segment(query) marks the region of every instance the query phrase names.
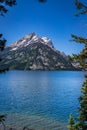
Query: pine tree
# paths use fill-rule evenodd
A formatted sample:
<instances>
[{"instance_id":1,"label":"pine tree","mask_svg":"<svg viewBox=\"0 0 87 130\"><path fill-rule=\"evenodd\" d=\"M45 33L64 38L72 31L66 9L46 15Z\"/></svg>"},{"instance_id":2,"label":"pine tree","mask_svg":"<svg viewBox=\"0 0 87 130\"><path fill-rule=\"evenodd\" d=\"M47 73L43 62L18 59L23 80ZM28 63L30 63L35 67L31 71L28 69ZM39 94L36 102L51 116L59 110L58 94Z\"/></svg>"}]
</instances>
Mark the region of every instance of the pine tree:
<instances>
[{"instance_id":1,"label":"pine tree","mask_svg":"<svg viewBox=\"0 0 87 130\"><path fill-rule=\"evenodd\" d=\"M76 14L76 16L83 15L83 14L87 14L87 6L78 0L75 0L75 4L77 9L80 10L79 13Z\"/></svg>"},{"instance_id":2,"label":"pine tree","mask_svg":"<svg viewBox=\"0 0 87 130\"><path fill-rule=\"evenodd\" d=\"M0 34L0 51L3 51L5 46L6 40L7 39L2 38L3 34Z\"/></svg>"},{"instance_id":3,"label":"pine tree","mask_svg":"<svg viewBox=\"0 0 87 130\"><path fill-rule=\"evenodd\" d=\"M73 117L74 116L70 115L68 123L69 123L67 128L69 129L67 130L87 130L87 76L85 76L85 83L84 81L83 85L81 89L81 93L82 93L79 99L80 106L78 110L79 115L76 119L75 122Z\"/></svg>"},{"instance_id":4,"label":"pine tree","mask_svg":"<svg viewBox=\"0 0 87 130\"><path fill-rule=\"evenodd\" d=\"M8 11L7 6L13 7L11 6L16 5L16 0L0 0L0 16L4 16L7 12ZM3 34L0 34L0 51L3 51L6 43L6 39L2 38L3 36ZM4 70L0 70L0 73L6 71ZM0 62L2 60L0 56Z\"/></svg>"},{"instance_id":5,"label":"pine tree","mask_svg":"<svg viewBox=\"0 0 87 130\"><path fill-rule=\"evenodd\" d=\"M0 15L3 16L4 16L5 12L6 14L8 10L7 11L7 6L10 6L11 7L16 4L16 0L0 0ZM0 34L0 51L3 51L6 43L6 39L2 38L3 36L3 34ZM5 122L6 115L0 115L0 122L3 126L4 130L5 130L5 126L4 122ZM6 70L0 70L0 73L4 71ZM2 60L0 57L0 62Z\"/></svg>"},{"instance_id":6,"label":"pine tree","mask_svg":"<svg viewBox=\"0 0 87 130\"><path fill-rule=\"evenodd\" d=\"M67 125L68 130L75 130L75 124L74 119L72 114L71 113L68 121L68 127Z\"/></svg>"},{"instance_id":7,"label":"pine tree","mask_svg":"<svg viewBox=\"0 0 87 130\"><path fill-rule=\"evenodd\" d=\"M0 15L4 16L4 14L6 14L8 10L7 7L8 6L13 7L11 6L16 5L16 0L0 0Z\"/></svg>"},{"instance_id":8,"label":"pine tree","mask_svg":"<svg viewBox=\"0 0 87 130\"><path fill-rule=\"evenodd\" d=\"M85 81L82 86L81 91L81 95L79 99L80 106L79 107L78 111L79 115L76 119L74 123L74 126L75 126L74 129L75 130L87 130L87 74L85 77ZM74 57L80 64L84 70L87 70L87 38L80 37L75 35L72 35L73 40L71 41L74 41L78 43L83 43L85 45L83 49L79 55L74 55ZM87 6L86 6L82 3L78 1L80 0L75 0L75 2L77 9L82 10L78 15L83 14L87 14ZM69 130L73 130L73 126L73 125L71 125L71 122L69 122L69 127L70 125L72 129L70 129L69 128L68 126L68 129ZM71 118L70 116L69 121Z\"/></svg>"},{"instance_id":9,"label":"pine tree","mask_svg":"<svg viewBox=\"0 0 87 130\"><path fill-rule=\"evenodd\" d=\"M77 122L77 128L80 130L87 130L87 75L85 78L85 82L84 82L82 87L81 90L82 95L81 95L79 99L80 105L79 110L78 113L79 111L79 115L77 119L78 124Z\"/></svg>"},{"instance_id":10,"label":"pine tree","mask_svg":"<svg viewBox=\"0 0 87 130\"><path fill-rule=\"evenodd\" d=\"M73 39L71 40L78 43L84 44L84 48L83 49L80 53L81 54L76 55L76 54L73 55L73 59L74 59L78 60L76 61L79 62L83 69L86 70L87 70L87 39L82 37L77 36L72 34L73 35L71 35Z\"/></svg>"}]
</instances>

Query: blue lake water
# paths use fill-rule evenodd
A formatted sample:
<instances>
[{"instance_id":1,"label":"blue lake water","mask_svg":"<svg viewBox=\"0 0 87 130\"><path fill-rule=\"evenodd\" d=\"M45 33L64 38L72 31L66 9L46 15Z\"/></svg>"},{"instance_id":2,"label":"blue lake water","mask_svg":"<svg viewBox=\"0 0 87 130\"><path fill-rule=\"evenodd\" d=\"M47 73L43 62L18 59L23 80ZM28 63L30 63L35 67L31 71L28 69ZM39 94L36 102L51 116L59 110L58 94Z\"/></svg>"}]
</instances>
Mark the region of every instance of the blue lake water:
<instances>
[{"instance_id":1,"label":"blue lake water","mask_svg":"<svg viewBox=\"0 0 87 130\"><path fill-rule=\"evenodd\" d=\"M77 114L77 110L79 105L78 99L81 93L80 94L80 89L82 84L84 80L84 74L87 72L77 71L8 71L8 72L0 74L0 113L20 114L21 115L39 116L52 119L53 120L57 120L66 124L70 113L72 113L75 115Z\"/></svg>"}]
</instances>

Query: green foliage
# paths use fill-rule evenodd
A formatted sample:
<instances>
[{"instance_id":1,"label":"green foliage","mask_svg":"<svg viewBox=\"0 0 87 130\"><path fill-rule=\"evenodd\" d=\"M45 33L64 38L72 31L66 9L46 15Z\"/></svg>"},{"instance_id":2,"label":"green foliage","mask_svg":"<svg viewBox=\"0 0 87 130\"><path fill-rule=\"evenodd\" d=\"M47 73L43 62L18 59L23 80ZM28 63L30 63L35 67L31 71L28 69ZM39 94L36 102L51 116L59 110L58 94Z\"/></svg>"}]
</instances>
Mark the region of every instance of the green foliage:
<instances>
[{"instance_id":1,"label":"green foliage","mask_svg":"<svg viewBox=\"0 0 87 130\"><path fill-rule=\"evenodd\" d=\"M2 39L3 34L0 34L0 51L3 51L6 43L6 41L3 37ZM0 61L2 61L2 58L0 58ZM3 71L1 70L0 70L1 73Z\"/></svg>"},{"instance_id":2,"label":"green foliage","mask_svg":"<svg viewBox=\"0 0 87 130\"><path fill-rule=\"evenodd\" d=\"M14 70L16 67L15 63L14 65L9 67L9 70Z\"/></svg>"},{"instance_id":3,"label":"green foliage","mask_svg":"<svg viewBox=\"0 0 87 130\"><path fill-rule=\"evenodd\" d=\"M29 67L28 63L27 63L24 70L28 70L29 68Z\"/></svg>"},{"instance_id":4,"label":"green foliage","mask_svg":"<svg viewBox=\"0 0 87 130\"><path fill-rule=\"evenodd\" d=\"M46 2L46 0L37 0L40 2Z\"/></svg>"},{"instance_id":5,"label":"green foliage","mask_svg":"<svg viewBox=\"0 0 87 130\"><path fill-rule=\"evenodd\" d=\"M74 39L70 40L78 43L82 43L86 45L87 45L87 39L83 37L74 35L75 34L71 34L71 37Z\"/></svg>"},{"instance_id":6,"label":"green foliage","mask_svg":"<svg viewBox=\"0 0 87 130\"><path fill-rule=\"evenodd\" d=\"M68 61L72 62L73 61L73 57L69 55L68 54L67 59Z\"/></svg>"},{"instance_id":7,"label":"green foliage","mask_svg":"<svg viewBox=\"0 0 87 130\"><path fill-rule=\"evenodd\" d=\"M16 0L0 0L0 15L3 16L5 15L3 14L6 14L8 10L7 11L7 6L13 7L11 6L16 5ZM6 39L2 38L3 34L0 34L0 51L3 51L6 43ZM0 70L0 73L6 71L4 70ZM2 60L0 57L0 62Z\"/></svg>"},{"instance_id":8,"label":"green foliage","mask_svg":"<svg viewBox=\"0 0 87 130\"><path fill-rule=\"evenodd\" d=\"M73 59L74 59L78 60L76 61L79 62L83 69L86 70L87 70L87 39L86 38L77 36L72 34L73 35L71 35L73 39L70 41L74 41L75 42L84 44L84 48L83 49L80 53L81 54L76 55L76 54L73 55Z\"/></svg>"},{"instance_id":9,"label":"green foliage","mask_svg":"<svg viewBox=\"0 0 87 130\"><path fill-rule=\"evenodd\" d=\"M2 38L2 36L4 35L0 34L0 51L3 51L6 43L6 39Z\"/></svg>"},{"instance_id":10,"label":"green foliage","mask_svg":"<svg viewBox=\"0 0 87 130\"><path fill-rule=\"evenodd\" d=\"M10 6L11 7L16 4L16 0L0 0L0 15L3 16L4 16L5 12L6 14L8 10L7 11L7 6ZM6 43L6 39L2 39L3 34L0 34L0 51L4 50L5 44Z\"/></svg>"},{"instance_id":11,"label":"green foliage","mask_svg":"<svg viewBox=\"0 0 87 130\"><path fill-rule=\"evenodd\" d=\"M68 121L68 127L67 125L68 130L75 130L75 124L74 119L72 115L71 113Z\"/></svg>"},{"instance_id":12,"label":"green foliage","mask_svg":"<svg viewBox=\"0 0 87 130\"><path fill-rule=\"evenodd\" d=\"M87 14L87 6L83 4L83 3L78 0L75 0L75 4L77 9L81 11L80 12L74 15L78 16L82 14Z\"/></svg>"},{"instance_id":13,"label":"green foliage","mask_svg":"<svg viewBox=\"0 0 87 130\"><path fill-rule=\"evenodd\" d=\"M80 106L79 107L78 111L79 115L76 119L75 123L74 127L75 126L74 130L83 130L87 130L87 76L85 76L85 81L82 86L81 91L81 95L79 99ZM72 35L72 39L73 37L72 41L79 43L83 43L85 46L79 55L73 55L73 58L77 60L83 68L85 70L87 70L87 39L82 37L79 37L75 35ZM77 15L83 14L87 14L87 6L86 6L82 3L77 0L75 0L75 3L78 10L84 9ZM70 120L69 122L69 126L72 126L73 120L72 115L69 120ZM68 127L68 130L72 130L74 129L70 129L70 127Z\"/></svg>"},{"instance_id":14,"label":"green foliage","mask_svg":"<svg viewBox=\"0 0 87 130\"><path fill-rule=\"evenodd\" d=\"M67 128L69 129L67 130L87 130L87 75L85 78L85 83L84 81L83 85L81 89L81 93L82 93L79 99L80 106L78 110L79 115L76 119L75 122L73 117L71 113L70 117L68 123L69 123Z\"/></svg>"},{"instance_id":15,"label":"green foliage","mask_svg":"<svg viewBox=\"0 0 87 130\"><path fill-rule=\"evenodd\" d=\"M87 130L87 75L85 78L85 81L81 89L81 92L82 94L79 99L80 105L78 113L79 111L79 117L77 119L78 123L77 127L82 130Z\"/></svg>"},{"instance_id":16,"label":"green foliage","mask_svg":"<svg viewBox=\"0 0 87 130\"><path fill-rule=\"evenodd\" d=\"M8 10L7 7L8 6L13 7L11 6L16 5L16 0L0 0L0 15L4 16L4 14L6 14Z\"/></svg>"}]
</instances>

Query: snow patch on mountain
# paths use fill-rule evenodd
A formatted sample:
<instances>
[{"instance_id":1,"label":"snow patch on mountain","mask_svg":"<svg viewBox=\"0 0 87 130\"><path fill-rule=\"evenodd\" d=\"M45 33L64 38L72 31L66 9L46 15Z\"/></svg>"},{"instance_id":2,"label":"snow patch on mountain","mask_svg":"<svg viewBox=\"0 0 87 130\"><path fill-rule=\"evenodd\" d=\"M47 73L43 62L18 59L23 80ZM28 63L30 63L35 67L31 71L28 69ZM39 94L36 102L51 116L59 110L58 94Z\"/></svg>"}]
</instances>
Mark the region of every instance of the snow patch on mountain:
<instances>
[{"instance_id":1,"label":"snow patch on mountain","mask_svg":"<svg viewBox=\"0 0 87 130\"><path fill-rule=\"evenodd\" d=\"M52 48L54 48L53 44L51 40L52 39L50 39L46 37L42 37L42 39L46 45L47 45Z\"/></svg>"},{"instance_id":2,"label":"snow patch on mountain","mask_svg":"<svg viewBox=\"0 0 87 130\"><path fill-rule=\"evenodd\" d=\"M56 49L55 49L51 40L52 39L46 38L48 37L43 37L41 38L37 35L34 33L30 33L32 34L25 35L24 37L12 44L10 46L12 49L9 51L14 51L20 48L28 46L29 44L33 44L38 43L44 44L50 47L50 48L55 50L56 52Z\"/></svg>"}]
</instances>

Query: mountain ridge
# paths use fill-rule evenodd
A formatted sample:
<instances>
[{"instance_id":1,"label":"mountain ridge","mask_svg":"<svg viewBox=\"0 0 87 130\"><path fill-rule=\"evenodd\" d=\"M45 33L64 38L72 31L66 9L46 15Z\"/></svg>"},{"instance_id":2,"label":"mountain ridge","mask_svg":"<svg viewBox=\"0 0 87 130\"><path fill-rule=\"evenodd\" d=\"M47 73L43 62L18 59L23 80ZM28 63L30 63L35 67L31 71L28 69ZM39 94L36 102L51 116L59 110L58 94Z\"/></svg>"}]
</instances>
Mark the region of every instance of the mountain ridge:
<instances>
[{"instance_id":1,"label":"mountain ridge","mask_svg":"<svg viewBox=\"0 0 87 130\"><path fill-rule=\"evenodd\" d=\"M3 69L9 68L10 69L32 70L73 70L75 69L73 65L68 61L65 54L55 49L52 40L46 37L39 38L41 37L37 36L34 32L27 35L26 35L14 43L7 47L6 47L4 51L0 53L1 58L2 56L2 61L0 63L0 68Z\"/></svg>"}]
</instances>

